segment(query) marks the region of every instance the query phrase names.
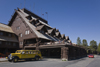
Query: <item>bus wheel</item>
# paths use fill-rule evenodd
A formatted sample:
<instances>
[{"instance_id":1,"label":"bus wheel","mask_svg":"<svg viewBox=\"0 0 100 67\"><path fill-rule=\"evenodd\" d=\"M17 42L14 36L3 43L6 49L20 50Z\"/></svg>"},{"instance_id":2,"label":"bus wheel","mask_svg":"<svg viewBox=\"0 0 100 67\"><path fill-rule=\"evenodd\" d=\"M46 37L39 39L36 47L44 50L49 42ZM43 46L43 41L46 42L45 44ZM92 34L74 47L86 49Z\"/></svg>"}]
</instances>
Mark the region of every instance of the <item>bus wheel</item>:
<instances>
[{"instance_id":1,"label":"bus wheel","mask_svg":"<svg viewBox=\"0 0 100 67\"><path fill-rule=\"evenodd\" d=\"M17 62L18 60L18 58L14 58L13 61L13 62Z\"/></svg>"}]
</instances>

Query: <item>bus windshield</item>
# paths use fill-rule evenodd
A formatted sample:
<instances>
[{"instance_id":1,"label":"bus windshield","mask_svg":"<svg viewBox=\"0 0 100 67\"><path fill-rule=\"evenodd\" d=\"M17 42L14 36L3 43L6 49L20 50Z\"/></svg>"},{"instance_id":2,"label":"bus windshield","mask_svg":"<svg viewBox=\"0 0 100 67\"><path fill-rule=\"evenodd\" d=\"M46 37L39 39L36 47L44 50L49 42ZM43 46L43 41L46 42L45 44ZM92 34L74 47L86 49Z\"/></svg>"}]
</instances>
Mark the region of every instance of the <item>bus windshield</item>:
<instances>
[{"instance_id":1,"label":"bus windshield","mask_svg":"<svg viewBox=\"0 0 100 67\"><path fill-rule=\"evenodd\" d=\"M17 51L14 53L21 53L21 51Z\"/></svg>"}]
</instances>

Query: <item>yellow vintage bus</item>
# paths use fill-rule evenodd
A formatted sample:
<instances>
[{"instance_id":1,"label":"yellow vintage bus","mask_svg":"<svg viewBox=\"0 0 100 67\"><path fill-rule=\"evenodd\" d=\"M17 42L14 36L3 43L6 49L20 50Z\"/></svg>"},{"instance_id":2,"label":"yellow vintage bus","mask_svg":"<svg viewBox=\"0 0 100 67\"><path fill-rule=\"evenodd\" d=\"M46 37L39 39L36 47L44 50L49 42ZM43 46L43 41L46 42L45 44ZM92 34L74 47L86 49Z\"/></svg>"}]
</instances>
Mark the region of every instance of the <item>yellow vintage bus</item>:
<instances>
[{"instance_id":1,"label":"yellow vintage bus","mask_svg":"<svg viewBox=\"0 0 100 67\"><path fill-rule=\"evenodd\" d=\"M37 61L40 59L42 59L42 56L40 51L38 50L18 50L14 53L11 53L8 57L8 61L12 62L10 61L17 62L17 61L22 59L29 60L35 59Z\"/></svg>"}]
</instances>

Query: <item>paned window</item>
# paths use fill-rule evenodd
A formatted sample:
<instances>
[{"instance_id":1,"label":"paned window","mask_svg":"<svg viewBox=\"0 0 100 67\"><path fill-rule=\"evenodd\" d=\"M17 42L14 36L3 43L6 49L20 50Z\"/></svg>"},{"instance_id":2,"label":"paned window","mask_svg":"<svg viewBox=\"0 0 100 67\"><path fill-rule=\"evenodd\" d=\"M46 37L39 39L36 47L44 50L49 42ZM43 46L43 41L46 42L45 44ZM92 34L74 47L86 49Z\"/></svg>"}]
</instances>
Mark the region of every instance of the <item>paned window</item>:
<instances>
[{"instance_id":1,"label":"paned window","mask_svg":"<svg viewBox=\"0 0 100 67\"><path fill-rule=\"evenodd\" d=\"M0 44L2 44L2 41L0 41Z\"/></svg>"},{"instance_id":2,"label":"paned window","mask_svg":"<svg viewBox=\"0 0 100 67\"><path fill-rule=\"evenodd\" d=\"M21 28L18 26L17 25L16 30L19 30Z\"/></svg>"},{"instance_id":3,"label":"paned window","mask_svg":"<svg viewBox=\"0 0 100 67\"><path fill-rule=\"evenodd\" d=\"M25 31L26 36L28 33L29 35L29 30Z\"/></svg>"},{"instance_id":4,"label":"paned window","mask_svg":"<svg viewBox=\"0 0 100 67\"><path fill-rule=\"evenodd\" d=\"M0 32L0 35L3 35L3 32Z\"/></svg>"}]
</instances>

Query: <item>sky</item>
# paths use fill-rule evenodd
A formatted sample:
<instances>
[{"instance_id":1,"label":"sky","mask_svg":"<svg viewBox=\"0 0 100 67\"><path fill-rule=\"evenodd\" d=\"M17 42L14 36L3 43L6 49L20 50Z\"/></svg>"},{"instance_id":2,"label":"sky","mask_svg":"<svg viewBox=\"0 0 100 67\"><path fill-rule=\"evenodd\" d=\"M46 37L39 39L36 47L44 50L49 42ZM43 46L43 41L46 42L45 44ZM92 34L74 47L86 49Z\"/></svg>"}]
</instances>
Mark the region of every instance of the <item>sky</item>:
<instances>
[{"instance_id":1,"label":"sky","mask_svg":"<svg viewBox=\"0 0 100 67\"><path fill-rule=\"evenodd\" d=\"M84 39L86 39L88 43L89 46L90 41L94 40L97 41L97 45L100 41L100 0L0 0L0 23L8 24L11 18L14 13L14 9L20 8L23 9L21 8L26 8L39 16L47 20L49 25L54 28L59 29L59 32L60 30L61 34L66 34L64 35L69 36L70 40L74 43L77 43L77 38L80 37L81 41ZM48 17L47 14L45 12L48 12ZM45 15L42 15L43 14Z\"/></svg>"}]
</instances>

